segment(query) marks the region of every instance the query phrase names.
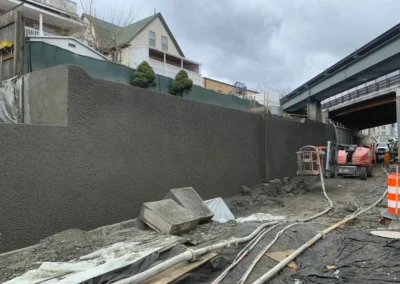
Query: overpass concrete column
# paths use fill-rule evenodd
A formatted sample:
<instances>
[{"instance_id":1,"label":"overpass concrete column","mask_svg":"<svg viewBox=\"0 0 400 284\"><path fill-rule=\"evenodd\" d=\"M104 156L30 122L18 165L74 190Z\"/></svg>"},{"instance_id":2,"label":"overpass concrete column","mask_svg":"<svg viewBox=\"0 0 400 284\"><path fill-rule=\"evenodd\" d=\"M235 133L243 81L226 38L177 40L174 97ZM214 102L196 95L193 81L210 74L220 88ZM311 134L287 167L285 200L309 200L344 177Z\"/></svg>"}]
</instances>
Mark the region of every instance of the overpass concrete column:
<instances>
[{"instance_id":1,"label":"overpass concrete column","mask_svg":"<svg viewBox=\"0 0 400 284\"><path fill-rule=\"evenodd\" d=\"M400 88L399 88L397 89L396 90L396 114L397 120L396 118L397 124L397 137L400 133ZM400 149L400 139L397 140L398 148L398 152Z\"/></svg>"},{"instance_id":2,"label":"overpass concrete column","mask_svg":"<svg viewBox=\"0 0 400 284\"><path fill-rule=\"evenodd\" d=\"M307 116L310 120L322 122L322 112L321 105L320 101L313 100L309 100L307 104Z\"/></svg>"}]
</instances>

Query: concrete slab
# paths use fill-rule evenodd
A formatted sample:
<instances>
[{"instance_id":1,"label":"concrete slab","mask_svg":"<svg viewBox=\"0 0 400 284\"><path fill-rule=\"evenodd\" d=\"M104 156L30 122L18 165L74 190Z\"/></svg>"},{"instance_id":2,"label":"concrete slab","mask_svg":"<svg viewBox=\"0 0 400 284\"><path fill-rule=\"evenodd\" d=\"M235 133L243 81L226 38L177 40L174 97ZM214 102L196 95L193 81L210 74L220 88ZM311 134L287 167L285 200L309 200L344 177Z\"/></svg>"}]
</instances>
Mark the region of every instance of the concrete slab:
<instances>
[{"instance_id":1,"label":"concrete slab","mask_svg":"<svg viewBox=\"0 0 400 284\"><path fill-rule=\"evenodd\" d=\"M167 199L159 201L145 203L143 204L140 215L140 219L150 227L158 232L163 233L174 235L179 235L190 231L195 229L199 222L199 218L195 216L188 210L183 207L171 199Z\"/></svg>"},{"instance_id":2,"label":"concrete slab","mask_svg":"<svg viewBox=\"0 0 400 284\"><path fill-rule=\"evenodd\" d=\"M186 187L182 188L171 189L163 199L171 199L173 200L191 212L196 217L200 218L200 223L204 223L210 221L214 215L212 211L205 205L202 199L192 187Z\"/></svg>"}]
</instances>

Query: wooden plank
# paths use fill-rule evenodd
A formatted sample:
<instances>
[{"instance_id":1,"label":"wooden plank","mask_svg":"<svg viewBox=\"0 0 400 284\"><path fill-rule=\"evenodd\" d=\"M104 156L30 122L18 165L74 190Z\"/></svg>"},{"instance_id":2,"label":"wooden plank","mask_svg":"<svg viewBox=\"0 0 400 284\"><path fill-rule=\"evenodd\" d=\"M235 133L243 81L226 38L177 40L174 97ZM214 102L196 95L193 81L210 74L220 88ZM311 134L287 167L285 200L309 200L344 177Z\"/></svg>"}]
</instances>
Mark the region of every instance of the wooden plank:
<instances>
[{"instance_id":1,"label":"wooden plank","mask_svg":"<svg viewBox=\"0 0 400 284\"><path fill-rule=\"evenodd\" d=\"M294 250L290 250L286 251L281 251L277 252L267 253L265 255L279 262L283 261L285 258L294 252ZM287 266L293 270L295 271L297 270L297 266L292 260Z\"/></svg>"},{"instance_id":2,"label":"wooden plank","mask_svg":"<svg viewBox=\"0 0 400 284\"><path fill-rule=\"evenodd\" d=\"M196 261L192 263L186 263L188 262L178 264L153 277L142 283L145 284L166 284L171 283L175 280L189 272L194 270L199 267L203 265L207 262L213 258L217 256L218 255L214 253L210 253L205 255L201 257Z\"/></svg>"},{"instance_id":3,"label":"wooden plank","mask_svg":"<svg viewBox=\"0 0 400 284\"><path fill-rule=\"evenodd\" d=\"M0 63L4 62L13 58L14 58L14 55L12 54L5 56L0 60Z\"/></svg>"},{"instance_id":4,"label":"wooden plank","mask_svg":"<svg viewBox=\"0 0 400 284\"><path fill-rule=\"evenodd\" d=\"M396 231L371 231L370 233L373 235L386 238L393 239L400 239L400 232Z\"/></svg>"}]
</instances>

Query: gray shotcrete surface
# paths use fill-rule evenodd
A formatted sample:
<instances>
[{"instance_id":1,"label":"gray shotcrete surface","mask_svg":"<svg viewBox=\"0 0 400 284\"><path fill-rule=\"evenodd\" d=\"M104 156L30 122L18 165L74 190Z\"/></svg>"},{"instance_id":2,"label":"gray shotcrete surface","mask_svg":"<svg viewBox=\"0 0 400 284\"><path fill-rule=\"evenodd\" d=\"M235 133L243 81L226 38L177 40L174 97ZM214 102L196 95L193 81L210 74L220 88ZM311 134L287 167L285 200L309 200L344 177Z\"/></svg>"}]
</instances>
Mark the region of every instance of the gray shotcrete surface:
<instances>
[{"instance_id":1,"label":"gray shotcrete surface","mask_svg":"<svg viewBox=\"0 0 400 284\"><path fill-rule=\"evenodd\" d=\"M295 121L291 121L271 116L267 118L265 125L266 131L266 143L265 156L266 154L265 175L267 181L276 178L291 177L296 175L297 167L297 159L296 152L302 147L307 145L322 146L326 146L328 141L333 141L335 136L333 125L324 124L308 120L303 123Z\"/></svg>"},{"instance_id":2,"label":"gray shotcrete surface","mask_svg":"<svg viewBox=\"0 0 400 284\"><path fill-rule=\"evenodd\" d=\"M160 94L137 88L91 78L81 68L73 66L61 66L47 71L54 74L68 67L68 115L68 126L61 126L0 124L0 170L1 174L0 201L0 252L8 251L31 245L48 236L72 228L87 230L137 217L144 202L161 200L169 189L190 186L199 189L198 193L205 199L221 196L226 197L236 194L243 184L250 185L260 183L263 177L263 154L261 127L262 120L259 115L201 103L164 94ZM47 90L57 95L58 88ZM32 80L29 88L34 88Z\"/></svg>"},{"instance_id":3,"label":"gray shotcrete surface","mask_svg":"<svg viewBox=\"0 0 400 284\"><path fill-rule=\"evenodd\" d=\"M216 106L133 87L91 78L81 68L74 66L61 66L40 72L38 83L52 86L48 74L63 77L69 82L46 90L50 93L42 96L64 94L64 88L68 88L67 126L15 124L0 124L0 170L1 176L0 197L0 252L12 250L31 245L53 234L70 229L88 230L138 217L143 203L162 199L171 188L192 186L204 200L217 197L228 197L240 192L242 185L252 186L266 179L295 175L296 166L295 151L304 144L321 143L333 138L333 127L321 124L305 124L268 117L266 122L267 134L267 149L266 154L267 176L264 178L264 125L262 116L254 114ZM28 88L35 88L32 77Z\"/></svg>"}]
</instances>

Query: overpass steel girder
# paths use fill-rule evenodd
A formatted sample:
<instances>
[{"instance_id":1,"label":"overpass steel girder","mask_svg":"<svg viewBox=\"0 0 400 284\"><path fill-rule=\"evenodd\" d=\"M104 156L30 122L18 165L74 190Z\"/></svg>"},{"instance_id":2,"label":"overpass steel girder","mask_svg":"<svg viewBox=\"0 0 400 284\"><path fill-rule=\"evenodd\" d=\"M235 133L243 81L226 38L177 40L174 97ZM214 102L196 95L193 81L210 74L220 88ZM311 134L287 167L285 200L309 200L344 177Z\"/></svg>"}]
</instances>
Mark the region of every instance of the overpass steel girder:
<instances>
[{"instance_id":1,"label":"overpass steel girder","mask_svg":"<svg viewBox=\"0 0 400 284\"><path fill-rule=\"evenodd\" d=\"M350 107L347 108L347 109L340 111L341 110L336 110L333 115L332 118L339 116L345 115L351 113L366 109L385 104L386 104L397 101L396 100L396 96L392 96L392 97L385 98L377 101L369 102L371 103L366 103L360 106Z\"/></svg>"},{"instance_id":2,"label":"overpass steel girder","mask_svg":"<svg viewBox=\"0 0 400 284\"><path fill-rule=\"evenodd\" d=\"M359 60L341 69L330 75L299 93L294 97L283 103L282 107L285 111L290 112L297 111L305 107L309 98L318 100L322 100L337 94L348 89L359 85L366 80L371 80L387 74L400 68L400 36L396 36L391 40L383 45L378 47L362 56Z\"/></svg>"}]
</instances>

